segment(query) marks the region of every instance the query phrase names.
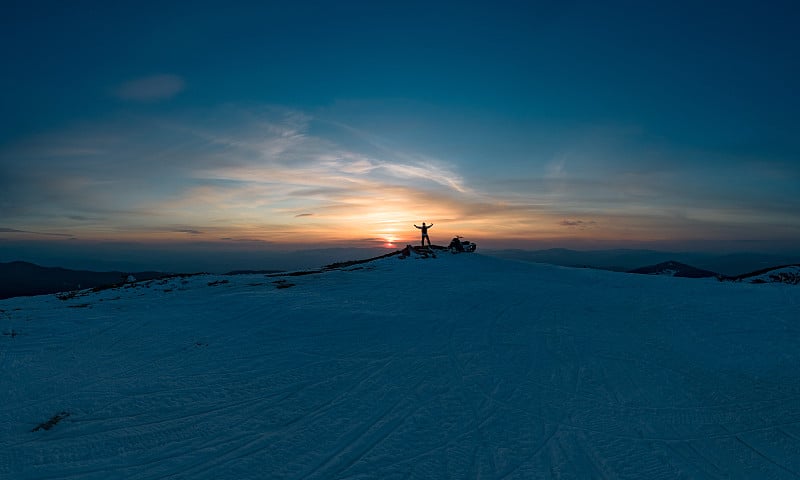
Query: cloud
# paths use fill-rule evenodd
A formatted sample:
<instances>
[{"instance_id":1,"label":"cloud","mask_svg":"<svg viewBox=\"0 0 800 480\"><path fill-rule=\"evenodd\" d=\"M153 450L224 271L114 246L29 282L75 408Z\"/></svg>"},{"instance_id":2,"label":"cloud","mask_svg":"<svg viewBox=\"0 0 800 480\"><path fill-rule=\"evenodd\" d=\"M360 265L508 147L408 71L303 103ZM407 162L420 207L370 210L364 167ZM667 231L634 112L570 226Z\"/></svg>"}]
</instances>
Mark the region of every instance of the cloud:
<instances>
[{"instance_id":1,"label":"cloud","mask_svg":"<svg viewBox=\"0 0 800 480\"><path fill-rule=\"evenodd\" d=\"M566 219L559 222L559 225L567 227L576 227L582 229L586 228L591 227L598 223L594 221L574 220Z\"/></svg>"},{"instance_id":2,"label":"cloud","mask_svg":"<svg viewBox=\"0 0 800 480\"><path fill-rule=\"evenodd\" d=\"M0 233L14 233L29 234L45 236L52 236L72 238L74 235L60 233L40 232L35 231L23 230L16 229L4 227L0 227Z\"/></svg>"},{"instance_id":3,"label":"cloud","mask_svg":"<svg viewBox=\"0 0 800 480\"><path fill-rule=\"evenodd\" d=\"M466 193L462 179L446 169L429 164L401 164L390 163L381 165L379 167L387 170L390 174L400 178L417 179L427 180L452 189L460 193Z\"/></svg>"},{"instance_id":4,"label":"cloud","mask_svg":"<svg viewBox=\"0 0 800 480\"><path fill-rule=\"evenodd\" d=\"M331 243L381 238L390 234L403 242L417 232L407 229L413 222L433 221L443 234L450 228L472 239L489 230L498 238L572 237L669 238L676 232L701 232L703 225L731 225L743 232L755 225L780 225L800 231L799 207L791 193L796 190L797 175L782 177L762 167L733 162L724 171L703 169L702 165L639 168L632 153L614 164L611 153L578 149L510 168L476 168L413 151L390 146L368 136L364 142L342 140L335 130L319 129L313 116L277 107L243 108L227 106L150 118L115 117L94 125L84 125L0 148L0 223L23 225L34 233L61 230L102 238L175 239L184 233L196 241L203 235L234 240L268 240L273 244L305 242ZM753 178L771 186L766 191Z\"/></svg>"},{"instance_id":5,"label":"cloud","mask_svg":"<svg viewBox=\"0 0 800 480\"><path fill-rule=\"evenodd\" d=\"M388 175L378 169L365 169L358 174L341 167L341 161L327 161L330 143L311 137L277 157L253 155L252 141L243 135L239 146L226 148L222 157L217 152L191 148L174 152L168 147L151 145L147 148L122 142L117 163L88 168L95 163L90 160L76 168L90 177L81 182L69 180L76 162L62 163L53 158L49 167L27 177L27 188L20 187L17 199L31 214L52 223L56 217L75 216L93 217L100 213L108 219L98 224L105 235L131 235L130 225L146 225L157 235L177 231L193 235L194 228L174 228L174 224L214 225L221 237L240 239L268 238L280 242L345 240L349 233L371 239L378 233L362 231L392 222L402 223L423 214L435 218L458 218L463 207L457 202L458 192L435 188L436 182L427 191L420 189L420 179ZM137 172L128 170L128 155L139 159ZM313 222L291 222L300 217L307 218ZM340 159L346 166L348 155L341 154ZM355 225L343 231L342 224ZM145 228L133 233L141 236Z\"/></svg>"},{"instance_id":6,"label":"cloud","mask_svg":"<svg viewBox=\"0 0 800 480\"><path fill-rule=\"evenodd\" d=\"M115 92L118 97L124 100L146 102L165 100L173 97L185 89L185 81L180 76L169 74L160 74L134 79L124 83L118 87Z\"/></svg>"}]
</instances>

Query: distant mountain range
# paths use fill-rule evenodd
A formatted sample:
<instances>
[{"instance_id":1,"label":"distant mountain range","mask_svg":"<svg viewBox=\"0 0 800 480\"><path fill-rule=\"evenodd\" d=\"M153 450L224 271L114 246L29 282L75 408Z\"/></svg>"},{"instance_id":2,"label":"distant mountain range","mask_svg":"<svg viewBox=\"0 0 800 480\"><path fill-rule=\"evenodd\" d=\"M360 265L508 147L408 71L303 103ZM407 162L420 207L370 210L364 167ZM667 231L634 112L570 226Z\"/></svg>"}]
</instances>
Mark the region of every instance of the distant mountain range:
<instances>
[{"instance_id":1,"label":"distant mountain range","mask_svg":"<svg viewBox=\"0 0 800 480\"><path fill-rule=\"evenodd\" d=\"M117 271L99 272L75 270L53 267L43 267L32 263L17 261L18 262L0 263L0 299L18 296L29 296L54 293L79 289L92 288L114 284L124 283L131 275L137 280L148 280L165 276L164 272L123 272Z\"/></svg>"},{"instance_id":2,"label":"distant mountain range","mask_svg":"<svg viewBox=\"0 0 800 480\"><path fill-rule=\"evenodd\" d=\"M572 267L599 269L638 274L661 275L690 278L717 278L723 281L800 284L800 257L758 254L715 255L691 253L679 254L646 250L623 250L577 251L565 249L550 249L534 251L515 250L485 251L487 255L510 259ZM124 283L132 277L137 281L163 278L174 274L155 271L131 272L114 271L100 272L40 266L29 262L16 261L7 263L0 263L0 299L21 296L42 295L81 289L104 287ZM249 274L272 274L283 270L233 270L226 275ZM363 262L359 260L349 264ZM671 256L671 260L663 261Z\"/></svg>"},{"instance_id":3,"label":"distant mountain range","mask_svg":"<svg viewBox=\"0 0 800 480\"><path fill-rule=\"evenodd\" d=\"M583 251L556 248L544 250L497 250L491 251L483 250L482 253L502 258L574 267L591 268L623 272L627 272L647 266L654 266L670 261L692 266L700 270L718 273L725 276L737 276L764 269L770 269L780 265L800 264L800 254L781 254L740 253L719 255L709 253L671 252L648 250L623 249Z\"/></svg>"}]
</instances>

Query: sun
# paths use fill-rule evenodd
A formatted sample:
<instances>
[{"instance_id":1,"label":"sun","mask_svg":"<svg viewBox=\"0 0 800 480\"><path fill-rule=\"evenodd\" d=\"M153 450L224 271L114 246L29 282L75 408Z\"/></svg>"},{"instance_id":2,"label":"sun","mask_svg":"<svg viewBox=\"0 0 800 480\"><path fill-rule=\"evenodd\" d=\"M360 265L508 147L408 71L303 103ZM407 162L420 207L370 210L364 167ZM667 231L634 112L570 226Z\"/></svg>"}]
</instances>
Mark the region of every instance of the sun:
<instances>
[{"instance_id":1,"label":"sun","mask_svg":"<svg viewBox=\"0 0 800 480\"><path fill-rule=\"evenodd\" d=\"M400 240L399 237L391 233L384 233L386 232L380 234L378 238L380 239L384 248L397 248L396 243Z\"/></svg>"}]
</instances>

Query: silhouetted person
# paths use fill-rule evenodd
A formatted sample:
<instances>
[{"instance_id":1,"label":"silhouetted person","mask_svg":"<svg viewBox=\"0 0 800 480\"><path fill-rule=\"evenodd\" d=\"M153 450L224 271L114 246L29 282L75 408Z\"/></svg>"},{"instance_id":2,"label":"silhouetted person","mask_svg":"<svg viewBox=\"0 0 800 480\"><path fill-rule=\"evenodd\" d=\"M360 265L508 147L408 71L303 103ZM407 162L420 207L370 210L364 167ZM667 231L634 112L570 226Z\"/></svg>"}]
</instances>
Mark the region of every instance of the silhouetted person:
<instances>
[{"instance_id":1,"label":"silhouetted person","mask_svg":"<svg viewBox=\"0 0 800 480\"><path fill-rule=\"evenodd\" d=\"M428 242L429 247L431 243L431 242L427 232L427 230L433 226L433 224L427 225L427 227L424 221L421 227L414 224L415 228L421 229L421 246L425 246L425 241L427 238Z\"/></svg>"}]
</instances>

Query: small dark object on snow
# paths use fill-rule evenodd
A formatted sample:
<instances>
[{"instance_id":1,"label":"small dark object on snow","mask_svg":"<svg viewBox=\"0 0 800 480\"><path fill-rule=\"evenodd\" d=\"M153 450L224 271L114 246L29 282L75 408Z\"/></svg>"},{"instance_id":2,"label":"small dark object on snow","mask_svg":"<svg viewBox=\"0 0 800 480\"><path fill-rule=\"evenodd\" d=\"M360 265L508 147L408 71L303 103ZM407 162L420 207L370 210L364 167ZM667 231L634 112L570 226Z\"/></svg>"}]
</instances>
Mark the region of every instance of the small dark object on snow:
<instances>
[{"instance_id":1,"label":"small dark object on snow","mask_svg":"<svg viewBox=\"0 0 800 480\"><path fill-rule=\"evenodd\" d=\"M295 284L291 283L286 280L276 280L278 281L274 281L271 283L275 284L277 289L282 289L289 288L295 286Z\"/></svg>"},{"instance_id":2,"label":"small dark object on snow","mask_svg":"<svg viewBox=\"0 0 800 480\"><path fill-rule=\"evenodd\" d=\"M451 241L448 247L452 253L470 252L474 252L476 249L476 244L471 242L467 240L461 240L462 237L456 236Z\"/></svg>"},{"instance_id":3,"label":"small dark object on snow","mask_svg":"<svg viewBox=\"0 0 800 480\"><path fill-rule=\"evenodd\" d=\"M69 300L76 297L80 294L80 290L72 290L72 291L57 293L56 296L58 299L64 301Z\"/></svg>"},{"instance_id":4,"label":"small dark object on snow","mask_svg":"<svg viewBox=\"0 0 800 480\"><path fill-rule=\"evenodd\" d=\"M41 430L49 430L62 420L71 414L67 412L60 412L52 417L47 421L40 424L31 430L31 432L35 432Z\"/></svg>"}]
</instances>

